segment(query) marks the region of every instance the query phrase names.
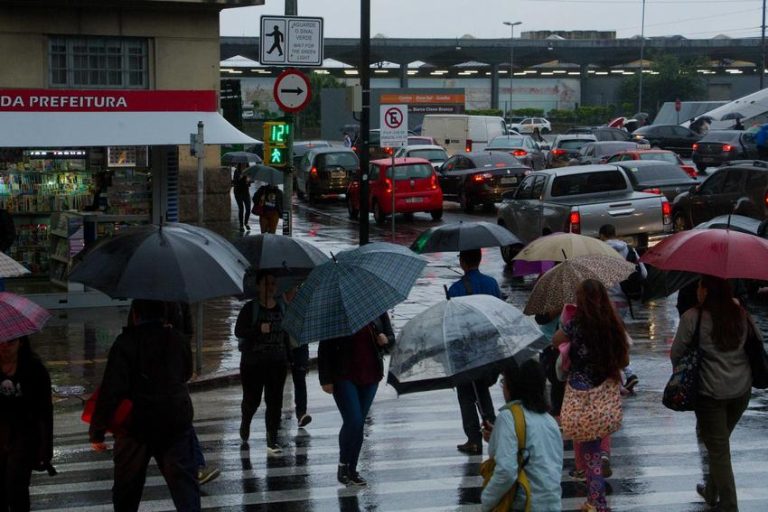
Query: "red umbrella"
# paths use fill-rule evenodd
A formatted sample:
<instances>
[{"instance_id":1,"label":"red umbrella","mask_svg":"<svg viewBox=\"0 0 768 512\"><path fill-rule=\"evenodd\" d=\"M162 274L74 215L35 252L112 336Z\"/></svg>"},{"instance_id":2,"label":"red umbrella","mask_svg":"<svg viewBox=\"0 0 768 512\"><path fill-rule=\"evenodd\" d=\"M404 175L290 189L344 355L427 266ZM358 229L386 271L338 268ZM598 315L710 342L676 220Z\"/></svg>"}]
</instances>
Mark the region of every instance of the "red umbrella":
<instances>
[{"instance_id":1,"label":"red umbrella","mask_svg":"<svg viewBox=\"0 0 768 512\"><path fill-rule=\"evenodd\" d=\"M677 233L666 238L643 255L640 261L664 270L678 270L710 275L726 279L738 278L768 280L768 240L756 236L727 229L696 229Z\"/></svg>"}]
</instances>

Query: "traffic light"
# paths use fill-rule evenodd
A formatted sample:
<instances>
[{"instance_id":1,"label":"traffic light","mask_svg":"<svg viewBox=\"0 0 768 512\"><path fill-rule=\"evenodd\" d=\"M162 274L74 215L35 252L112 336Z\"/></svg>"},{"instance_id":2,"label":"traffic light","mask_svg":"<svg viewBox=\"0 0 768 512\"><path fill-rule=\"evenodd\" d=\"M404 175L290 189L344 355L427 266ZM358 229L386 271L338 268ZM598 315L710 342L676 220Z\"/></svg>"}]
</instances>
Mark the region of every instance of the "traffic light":
<instances>
[{"instance_id":1,"label":"traffic light","mask_svg":"<svg viewBox=\"0 0 768 512\"><path fill-rule=\"evenodd\" d=\"M263 133L264 149L263 147L264 164L274 167L285 167L289 165L288 156L288 147L291 136L291 127L286 121L269 121L264 123Z\"/></svg>"}]
</instances>

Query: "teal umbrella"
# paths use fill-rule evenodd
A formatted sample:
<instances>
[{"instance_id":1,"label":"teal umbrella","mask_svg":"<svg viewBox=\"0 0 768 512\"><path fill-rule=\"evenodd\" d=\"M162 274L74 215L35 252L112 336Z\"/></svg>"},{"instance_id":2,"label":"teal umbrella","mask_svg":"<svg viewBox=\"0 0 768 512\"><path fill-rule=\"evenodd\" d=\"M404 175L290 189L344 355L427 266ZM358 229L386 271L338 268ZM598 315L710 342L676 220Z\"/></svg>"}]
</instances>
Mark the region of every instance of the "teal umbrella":
<instances>
[{"instance_id":1,"label":"teal umbrella","mask_svg":"<svg viewBox=\"0 0 768 512\"><path fill-rule=\"evenodd\" d=\"M380 242L341 252L330 261L314 268L290 304L282 323L283 329L301 343L334 338L353 334L386 311L406 299L412 287L426 264L426 260L404 247L390 243Z\"/></svg>"}]
</instances>

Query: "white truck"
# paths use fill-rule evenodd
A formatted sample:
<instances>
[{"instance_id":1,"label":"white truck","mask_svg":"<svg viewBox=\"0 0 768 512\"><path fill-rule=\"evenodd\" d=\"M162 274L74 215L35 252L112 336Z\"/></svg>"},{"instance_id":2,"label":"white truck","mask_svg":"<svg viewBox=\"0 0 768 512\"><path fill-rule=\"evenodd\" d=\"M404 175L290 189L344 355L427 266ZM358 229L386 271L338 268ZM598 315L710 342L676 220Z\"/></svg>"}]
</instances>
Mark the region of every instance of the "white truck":
<instances>
[{"instance_id":1,"label":"white truck","mask_svg":"<svg viewBox=\"0 0 768 512\"><path fill-rule=\"evenodd\" d=\"M504 195L502 204L497 211L497 222L527 243L546 233L561 232L571 232L596 237L601 226L605 224L613 224L618 236L640 249L647 248L649 236L673 232L671 205L663 195L640 192L635 192L625 173L619 166L606 164L563 168L538 171L527 176L515 191ZM501 249L505 262L510 263L522 246L508 246Z\"/></svg>"},{"instance_id":2,"label":"white truck","mask_svg":"<svg viewBox=\"0 0 768 512\"><path fill-rule=\"evenodd\" d=\"M432 137L436 142L444 147L449 155L465 152L476 151L482 151L494 137L508 134L507 125L501 117L493 116L480 116L457 114L426 114L423 119L421 134Z\"/></svg>"}]
</instances>

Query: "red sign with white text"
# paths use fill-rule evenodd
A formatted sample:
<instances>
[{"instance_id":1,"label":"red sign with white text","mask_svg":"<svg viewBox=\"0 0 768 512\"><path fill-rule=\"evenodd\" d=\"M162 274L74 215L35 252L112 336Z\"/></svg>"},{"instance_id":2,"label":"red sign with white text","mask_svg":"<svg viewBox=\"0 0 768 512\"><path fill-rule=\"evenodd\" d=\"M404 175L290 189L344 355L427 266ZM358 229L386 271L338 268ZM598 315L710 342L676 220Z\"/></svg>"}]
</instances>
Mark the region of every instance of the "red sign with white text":
<instances>
[{"instance_id":1,"label":"red sign with white text","mask_svg":"<svg viewBox=\"0 0 768 512\"><path fill-rule=\"evenodd\" d=\"M218 105L216 91L210 90L191 91L187 90L84 90L34 89L0 89L0 111L11 112L147 112L176 111L213 112L218 111Z\"/></svg>"}]
</instances>

